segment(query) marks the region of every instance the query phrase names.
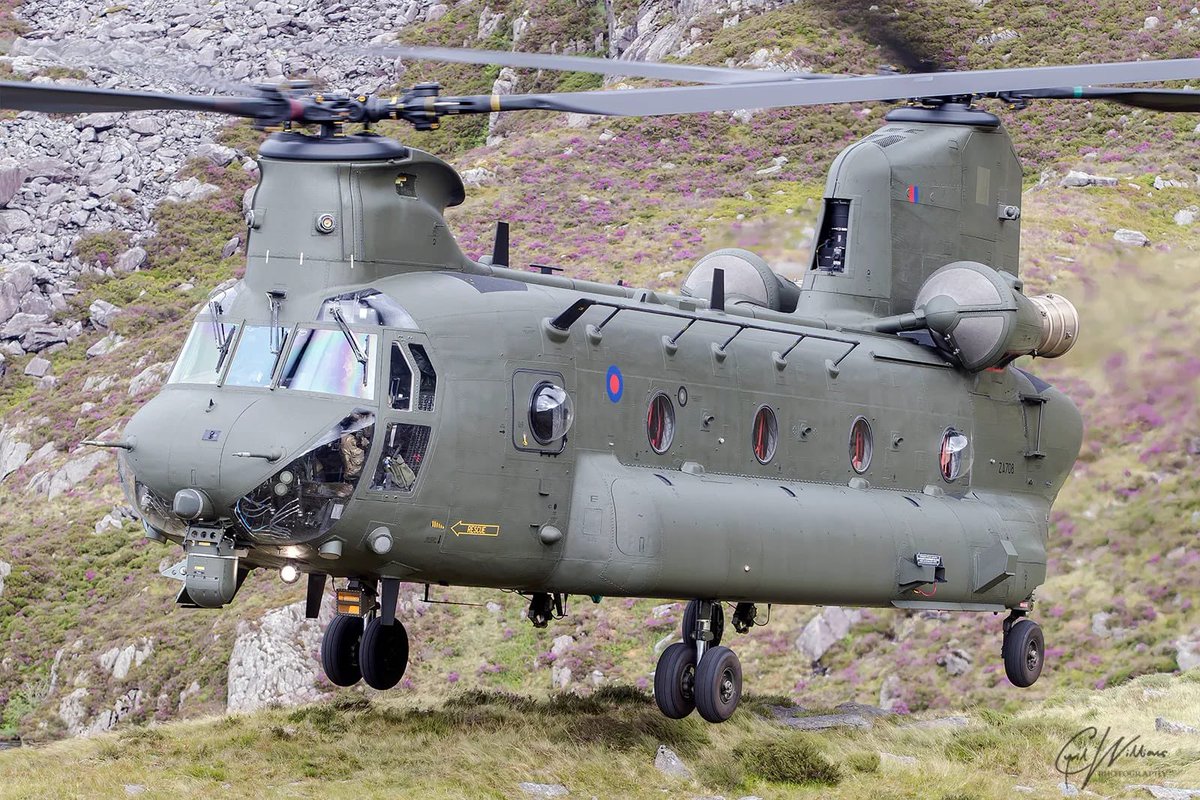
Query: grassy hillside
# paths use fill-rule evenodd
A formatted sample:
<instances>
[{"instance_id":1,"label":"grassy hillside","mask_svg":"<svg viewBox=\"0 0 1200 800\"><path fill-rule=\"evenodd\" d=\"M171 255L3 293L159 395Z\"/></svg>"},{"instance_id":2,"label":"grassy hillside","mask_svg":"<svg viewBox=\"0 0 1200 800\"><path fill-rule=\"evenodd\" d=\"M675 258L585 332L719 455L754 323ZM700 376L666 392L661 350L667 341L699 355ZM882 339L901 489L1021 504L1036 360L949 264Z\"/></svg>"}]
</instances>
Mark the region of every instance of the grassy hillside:
<instances>
[{"instance_id":1,"label":"grassy hillside","mask_svg":"<svg viewBox=\"0 0 1200 800\"><path fill-rule=\"evenodd\" d=\"M137 795L150 798L202 794L215 797L330 797L395 796L432 798L537 796L521 784L560 786L572 797L643 798L752 795L770 798L912 798L916 800L1005 800L1013 796L1060 797L1062 777L1053 767L1065 745L1082 729L1111 730L1108 742L1132 739L1157 755L1137 757L1127 750L1110 764L1105 759L1090 778L1086 789L1104 796L1149 797L1148 792L1127 787L1171 781L1200 782L1200 752L1194 740L1157 731L1147 698L1168 714L1190 715L1200 703L1200 680L1194 672L1179 679L1152 675L1103 692L1066 692L1013 714L985 711L965 717L883 717L868 728L839 729L818 734L788 731L775 715L808 716L781 698L751 697L728 724L710 727L694 718L679 722L662 719L648 696L632 689L604 689L587 698L561 694L546 700L496 692L467 691L443 703L428 705L394 700L345 699L306 707L131 729L86 740L61 742L29 752L0 753L0 798L47 798ZM692 777L666 775L654 767L658 745L671 747ZM1060 759L1072 772L1085 768ZM1081 773L1072 775L1073 785L1085 781Z\"/></svg>"},{"instance_id":2,"label":"grassy hillside","mask_svg":"<svg viewBox=\"0 0 1200 800\"><path fill-rule=\"evenodd\" d=\"M1037 596L1050 662L1040 682L1024 693L1008 686L998 660L999 619L872 610L817 665L805 663L793 643L814 609L775 609L771 624L737 640L750 689L821 707L848 701L877 703L886 676L899 676L896 697L909 712L969 709L981 738L973 751L949 754L951 734L914 734L890 723L868 734L837 734L822 743L846 777L836 790L851 798L868 785L923 797L995 795L1042 772L1061 728L1039 715L1037 700L1052 699L1074 725L1098 702L1115 718L1163 678L1129 679L1177 671L1176 641L1200 635L1200 497L1197 486L1200 296L1200 228L1174 225L1172 214L1197 202L1197 119L1087 105L1043 104L1019 113L1002 111L1026 166L1023 266L1028 283L1072 296L1084 317L1083 341L1066 359L1032 366L1075 397L1088 421L1084 454L1053 516L1051 578ZM94 330L52 357L57 385L40 389L14 357L0 381L0 417L41 455L0 483L0 559L13 564L0 599L0 731L34 742L63 737L62 701L77 688L87 688L84 709L92 716L133 690L144 698L123 725L223 711L230 648L239 623L301 597L270 576L255 576L230 610L185 612L172 608L175 585L156 576L179 552L145 541L132 520L97 535L94 525L123 503L110 457L67 492L49 498L45 482L80 452L79 442L119 426L154 389L130 394L130 379L169 363L186 333L188 310L241 268L238 257L220 258L223 244L241 231L240 198L253 179L236 161L229 167L190 166L188 172L223 189L209 200L160 206L145 268L81 285L64 317L84 318L93 299L121 306L113 330L125 343L105 356L84 357L104 333ZM415 655L403 692L343 691L338 705L147 732L134 728L118 737L0 759L0 770L31 771L35 786L108 794L121 782L221 792L255 762L280 781L336 778L336 791L382 791L395 772L451 795L426 760L443 753L479 781L513 775L512 743L530 737L530 776L574 783L595 794L655 793L645 748L665 740L698 765L706 736L730 773L754 774L727 753L775 729L747 713L719 731L655 721L644 700L616 691L608 715L570 699L551 700L551 667L568 667L581 694L594 684L647 687L655 645L676 628L681 609L650 601L572 602L571 615L543 633L524 624L518 597L447 589L435 598L499 603L499 609L417 604L409 623ZM442 153L460 168L483 167L494 172L449 219L466 252L487 253L495 219L511 221L515 261L563 265L569 275L669 288L708 249L735 243L758 249L775 265L804 261L825 168L840 147L879 124L883 106L609 121L569 129L559 117L532 114L513 121L503 142L487 147L483 120L451 120L429 139L403 130L406 140ZM1189 6L1067 1L1053 7L1007 0L977 6L955 0L916 0L898 5L899 21L960 67L982 67L1105 58L1194 55L1200 42ZM816 3L800 3L725 26L719 14L704 24L690 62L739 64L764 47L776 58L828 70L869 71L888 59L858 34L838 27ZM522 40L525 49L594 39L604 25L592 6L552 1L533 5L536 38ZM403 36L413 41L461 44L483 5L466 1L436 23L415 24ZM859 751L905 752L911 743L930 767L915 776L853 771ZM405 78L442 80L448 91L486 91L494 71L422 65ZM97 665L100 653L152 638L154 653L119 680ZM1141 711L1183 715L1193 684L1175 679ZM1118 176L1118 187L1061 189L1057 179L1070 168ZM365 696L374 710L359 715L411 739L388 747L348 718ZM94 231L80 247L100 262L121 246L112 232ZM522 75L522 88L579 88L581 78ZM1153 246L1131 249L1112 240L1116 227L1142 230ZM517 715L495 696L462 694L472 689L532 695ZM553 749L566 739L580 772L557 775ZM257 135L233 125L225 142L253 156ZM287 729L319 734L321 758L304 767L308 738ZM617 726L577 742L572 723ZM954 675L945 666L950 651L965 654L970 668ZM976 40L1006 26L1020 35L985 46ZM732 781L710 775L696 787L727 792ZM89 770L54 772L59 759L79 759ZM511 21L484 45L509 46ZM1159 175L1188 183L1185 188L1153 189ZM994 777L968 785L964 764ZM758 174L779 155L789 159L777 173ZM564 653L550 653L558 636L574 637ZM159 770L143 780L124 779L128 770ZM1187 775L1174 760L1154 774ZM1077 693L1115 685L1121 689L1091 698ZM1142 27L1150 12L1163 19L1152 33ZM438 704L424 715L403 704ZM938 792L918 791L932 773Z\"/></svg>"}]
</instances>

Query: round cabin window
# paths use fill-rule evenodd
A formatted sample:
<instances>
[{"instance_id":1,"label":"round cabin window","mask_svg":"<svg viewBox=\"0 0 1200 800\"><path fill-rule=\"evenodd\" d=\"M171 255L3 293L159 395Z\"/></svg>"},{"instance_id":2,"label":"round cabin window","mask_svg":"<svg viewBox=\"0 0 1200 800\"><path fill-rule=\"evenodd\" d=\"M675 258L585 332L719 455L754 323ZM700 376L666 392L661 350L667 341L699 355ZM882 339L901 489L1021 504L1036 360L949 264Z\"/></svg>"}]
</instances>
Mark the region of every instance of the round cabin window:
<instances>
[{"instance_id":1,"label":"round cabin window","mask_svg":"<svg viewBox=\"0 0 1200 800\"><path fill-rule=\"evenodd\" d=\"M529 415L530 431L539 444L545 445L564 437L573 422L573 404L565 389L550 382L542 382L536 386L532 394Z\"/></svg>"},{"instance_id":2,"label":"round cabin window","mask_svg":"<svg viewBox=\"0 0 1200 800\"><path fill-rule=\"evenodd\" d=\"M666 394L658 393L651 399L647 414L647 431L649 443L656 453L665 453L670 447L673 439L675 423L674 409L670 399Z\"/></svg>"},{"instance_id":3,"label":"round cabin window","mask_svg":"<svg viewBox=\"0 0 1200 800\"><path fill-rule=\"evenodd\" d=\"M766 405L759 408L755 415L752 434L752 445L755 456L760 463L767 464L773 459L778 445L779 433L777 418L772 409Z\"/></svg>"},{"instance_id":4,"label":"round cabin window","mask_svg":"<svg viewBox=\"0 0 1200 800\"><path fill-rule=\"evenodd\" d=\"M869 423L865 417L858 417L854 422L851 429L849 441L849 453L851 466L858 475L866 472L870 465L873 451L873 434Z\"/></svg>"},{"instance_id":5,"label":"round cabin window","mask_svg":"<svg viewBox=\"0 0 1200 800\"><path fill-rule=\"evenodd\" d=\"M972 456L969 438L963 433L955 428L951 427L944 432L940 449L939 462L941 474L945 481L951 482L969 472L972 462Z\"/></svg>"}]
</instances>

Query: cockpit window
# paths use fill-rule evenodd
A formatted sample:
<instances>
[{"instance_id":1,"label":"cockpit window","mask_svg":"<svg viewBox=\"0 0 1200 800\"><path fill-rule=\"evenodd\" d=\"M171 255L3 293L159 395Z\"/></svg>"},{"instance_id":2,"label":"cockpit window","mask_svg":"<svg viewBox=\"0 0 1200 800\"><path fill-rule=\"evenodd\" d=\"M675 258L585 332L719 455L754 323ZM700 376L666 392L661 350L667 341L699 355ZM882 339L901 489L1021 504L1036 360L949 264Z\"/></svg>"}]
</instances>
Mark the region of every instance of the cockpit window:
<instances>
[{"instance_id":1,"label":"cockpit window","mask_svg":"<svg viewBox=\"0 0 1200 800\"><path fill-rule=\"evenodd\" d=\"M279 385L286 389L315 392L367 399L374 398L378 335L354 332L350 333L367 362L362 365L347 338L340 330L301 328L296 332L282 372Z\"/></svg>"},{"instance_id":2,"label":"cockpit window","mask_svg":"<svg viewBox=\"0 0 1200 800\"><path fill-rule=\"evenodd\" d=\"M279 356L282 351L281 343L285 332L281 329L273 329L269 326L246 326L237 343L225 381L227 385L255 387L266 387L270 385Z\"/></svg>"},{"instance_id":3,"label":"cockpit window","mask_svg":"<svg viewBox=\"0 0 1200 800\"><path fill-rule=\"evenodd\" d=\"M417 329L417 325L408 311L391 297L376 290L365 290L329 297L324 301L316 319L324 321L332 320L332 308L339 308L348 324L373 325L397 328Z\"/></svg>"},{"instance_id":4,"label":"cockpit window","mask_svg":"<svg viewBox=\"0 0 1200 800\"><path fill-rule=\"evenodd\" d=\"M197 319L167 382L172 383L190 383L215 384L223 367L238 326L234 324L219 322L208 316Z\"/></svg>"},{"instance_id":5,"label":"cockpit window","mask_svg":"<svg viewBox=\"0 0 1200 800\"><path fill-rule=\"evenodd\" d=\"M390 361L389 393L391 408L407 411L410 407L413 374L404 355L400 342L392 342Z\"/></svg>"},{"instance_id":6,"label":"cockpit window","mask_svg":"<svg viewBox=\"0 0 1200 800\"><path fill-rule=\"evenodd\" d=\"M410 350L416 363L420 374L418 400L418 410L425 411L433 411L434 401L436 389L436 372L423 346L418 344L411 344Z\"/></svg>"}]
</instances>

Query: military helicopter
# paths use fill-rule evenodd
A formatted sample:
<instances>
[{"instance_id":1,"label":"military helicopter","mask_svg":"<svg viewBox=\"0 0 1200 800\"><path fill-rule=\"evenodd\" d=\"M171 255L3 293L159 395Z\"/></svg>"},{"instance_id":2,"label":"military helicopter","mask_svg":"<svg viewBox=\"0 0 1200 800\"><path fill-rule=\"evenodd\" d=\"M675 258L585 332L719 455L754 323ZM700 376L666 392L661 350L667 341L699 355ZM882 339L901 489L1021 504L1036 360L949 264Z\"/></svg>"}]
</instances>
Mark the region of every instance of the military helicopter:
<instances>
[{"instance_id":1,"label":"military helicopter","mask_svg":"<svg viewBox=\"0 0 1200 800\"><path fill-rule=\"evenodd\" d=\"M563 613L566 596L688 599L681 641L662 652L654 677L655 700L666 717L726 721L742 697L742 666L725 641L725 603L735 632L747 632L764 604L831 604L1001 613L1005 672L1017 687L1033 685L1043 668L1044 637L1030 613L1035 590L1046 579L1048 513L1081 448L1082 418L1067 396L1013 363L1019 356L1061 357L1080 334L1076 309L1060 295L1026 296L1018 271L1022 169L1000 120L977 103L1089 98L1166 111L1200 111L1200 93L1094 85L1200 78L1200 59L917 74L838 76L428 48L392 48L391 55L688 81L702 85L549 94L445 96L431 83L385 98L259 86L250 96L211 97L16 83L0 83L0 108L61 113L179 108L245 117L277 131L260 148L261 179L249 214L246 277L218 289L201 309L163 390L131 418L117 447L122 485L151 539L183 545L184 559L167 573L181 582L180 605L215 609L231 602L252 568L278 569L288 583L307 573L307 615L314 619L332 577L338 612L323 635L321 664L333 684L393 688L406 670L409 638L396 613L401 581L515 590L529 596L528 619L539 628ZM373 122L398 119L426 131L450 115L532 110L635 116L905 99L877 131L841 151L830 167L811 263L799 284L781 277L748 250L723 249L699 259L676 294L511 268L503 223L490 256L474 261L461 252L442 213L465 199L463 181L445 161L369 130Z\"/></svg>"}]
</instances>

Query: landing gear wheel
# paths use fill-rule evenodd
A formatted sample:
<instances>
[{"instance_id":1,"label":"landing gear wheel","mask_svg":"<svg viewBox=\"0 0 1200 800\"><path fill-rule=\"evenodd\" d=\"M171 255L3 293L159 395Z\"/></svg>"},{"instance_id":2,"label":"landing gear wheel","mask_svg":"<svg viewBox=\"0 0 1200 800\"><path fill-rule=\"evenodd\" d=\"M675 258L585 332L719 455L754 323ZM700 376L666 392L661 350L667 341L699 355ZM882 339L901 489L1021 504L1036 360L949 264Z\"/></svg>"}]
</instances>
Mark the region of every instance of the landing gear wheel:
<instances>
[{"instance_id":1,"label":"landing gear wheel","mask_svg":"<svg viewBox=\"0 0 1200 800\"><path fill-rule=\"evenodd\" d=\"M321 646L321 659L323 669L327 677L334 685L346 687L356 684L362 677L359 662L359 646L364 627L363 618L356 616L338 615L329 624L323 636Z\"/></svg>"},{"instance_id":2,"label":"landing gear wheel","mask_svg":"<svg viewBox=\"0 0 1200 800\"><path fill-rule=\"evenodd\" d=\"M654 676L654 698L661 712L667 717L673 719L681 719L687 716L696 708L695 693L696 662L695 646L687 643L675 643L666 648L659 659Z\"/></svg>"},{"instance_id":3,"label":"landing gear wheel","mask_svg":"<svg viewBox=\"0 0 1200 800\"><path fill-rule=\"evenodd\" d=\"M401 679L406 669L409 653L408 637L404 626L397 620L390 626L384 626L379 618L374 618L368 624L360 642L358 661L364 681L371 687L378 690L392 689Z\"/></svg>"},{"instance_id":4,"label":"landing gear wheel","mask_svg":"<svg viewBox=\"0 0 1200 800\"><path fill-rule=\"evenodd\" d=\"M696 670L695 689L696 708L702 717L709 722L718 723L727 720L735 711L739 703L742 690L742 671L739 659L730 648L718 646L707 650Z\"/></svg>"},{"instance_id":5,"label":"landing gear wheel","mask_svg":"<svg viewBox=\"0 0 1200 800\"><path fill-rule=\"evenodd\" d=\"M1044 663L1044 639L1040 626L1034 621L1022 618L1014 622L1004 636L1003 645L1003 654L1006 674L1011 683L1022 688L1031 686L1039 677Z\"/></svg>"},{"instance_id":6,"label":"landing gear wheel","mask_svg":"<svg viewBox=\"0 0 1200 800\"><path fill-rule=\"evenodd\" d=\"M696 639L696 626L701 600L690 600L686 606L682 624L682 632L686 643L694 646ZM713 647L719 645L722 638L724 625L724 612L720 602L714 602L709 605L712 609L711 624L712 640L708 642L708 646Z\"/></svg>"}]
</instances>

